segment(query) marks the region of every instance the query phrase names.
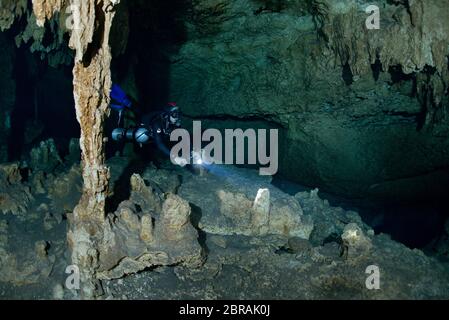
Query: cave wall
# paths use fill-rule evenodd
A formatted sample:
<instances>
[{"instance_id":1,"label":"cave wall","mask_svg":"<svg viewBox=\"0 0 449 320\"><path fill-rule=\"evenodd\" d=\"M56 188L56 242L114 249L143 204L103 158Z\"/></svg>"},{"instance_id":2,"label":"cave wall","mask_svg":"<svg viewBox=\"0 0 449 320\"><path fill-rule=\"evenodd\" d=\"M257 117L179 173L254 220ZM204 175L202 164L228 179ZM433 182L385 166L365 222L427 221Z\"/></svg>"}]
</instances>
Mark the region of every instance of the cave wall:
<instances>
[{"instance_id":1,"label":"cave wall","mask_svg":"<svg viewBox=\"0 0 449 320\"><path fill-rule=\"evenodd\" d=\"M206 119L210 126L223 127L224 118L230 127L234 121L260 121L284 129L279 172L301 183L346 195L357 196L373 195L416 196L425 191L438 194L445 190L428 187L447 183L449 158L447 151L449 130L447 124L449 70L448 65L448 22L444 13L449 1L381 1L381 30L367 30L365 26L367 1L342 1L196 0L188 1L174 0L168 3L153 1L120 1L111 35L114 81L118 81L147 111L157 108L169 100L177 101L187 118ZM79 46L65 27L67 1L33 1L32 6L26 1L2 1L0 25L3 30L12 27L14 22L10 12L23 26L15 36L16 45L26 47L53 66L72 65L73 52L67 48ZM82 36L89 38L93 31L88 28Z\"/></svg>"},{"instance_id":2,"label":"cave wall","mask_svg":"<svg viewBox=\"0 0 449 320\"><path fill-rule=\"evenodd\" d=\"M449 39L449 28L445 9L449 4L446 0L435 1L381 2L381 30L367 30L365 9L370 3L363 1L323 1L287 2L242 0L226 1L192 1L192 7L184 14L186 39L176 54L170 55L169 84L170 100L177 101L188 117L217 119L217 123L227 116L245 119L257 117L273 122L286 129L285 149L281 151L280 172L297 181L326 190L352 196L388 196L409 198L428 193L444 193L443 187L448 181L447 169L449 164L447 110L449 104L447 99ZM438 182L441 188L435 192Z\"/></svg>"},{"instance_id":3,"label":"cave wall","mask_svg":"<svg viewBox=\"0 0 449 320\"><path fill-rule=\"evenodd\" d=\"M8 160L8 140L11 128L11 114L13 110L15 102L15 95L16 85L13 76L13 69L15 57L13 44L6 38L4 34L0 33L0 76L1 74L0 81L0 162L4 162Z\"/></svg>"},{"instance_id":4,"label":"cave wall","mask_svg":"<svg viewBox=\"0 0 449 320\"><path fill-rule=\"evenodd\" d=\"M64 136L75 136L79 130L74 119L72 90L71 86L72 76L65 71L73 66L73 53L68 46L68 38L67 22L69 15L66 9L68 2L61 1L62 7L47 8L47 13L37 11L37 15L33 13L33 8L39 9L39 5L44 6L44 1L10 0L0 1L0 44L1 48L0 57L1 90L0 103L0 124L1 140L0 161L10 161L22 158L29 150L37 140L43 138L42 133L56 137ZM55 1L46 5L57 5ZM45 17L49 18L46 22Z\"/></svg>"}]
</instances>

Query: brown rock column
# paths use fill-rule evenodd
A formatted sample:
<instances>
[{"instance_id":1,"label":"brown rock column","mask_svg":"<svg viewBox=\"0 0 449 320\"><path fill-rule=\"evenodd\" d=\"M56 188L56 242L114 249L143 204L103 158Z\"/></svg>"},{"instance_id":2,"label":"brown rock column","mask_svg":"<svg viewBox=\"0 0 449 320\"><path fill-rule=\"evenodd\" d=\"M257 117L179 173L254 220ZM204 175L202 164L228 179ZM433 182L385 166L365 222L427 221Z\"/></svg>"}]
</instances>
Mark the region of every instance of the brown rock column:
<instances>
[{"instance_id":1,"label":"brown rock column","mask_svg":"<svg viewBox=\"0 0 449 320\"><path fill-rule=\"evenodd\" d=\"M74 95L77 118L81 128L80 145L82 153L82 172L84 184L82 197L71 218L68 240L72 255L72 263L78 266L80 271L81 293L81 298L93 298L98 292L99 286L95 275L99 265L99 243L103 238L106 221L105 203L108 189L109 171L105 164L105 140L103 134L103 127L105 119L108 114L108 102L111 85L110 65L111 61L111 50L109 44L109 37L114 15L113 7L114 3L109 0L90 0L79 2L80 21L75 21L75 28L72 32L70 46L76 50L75 66L73 72Z\"/></svg>"},{"instance_id":2,"label":"brown rock column","mask_svg":"<svg viewBox=\"0 0 449 320\"><path fill-rule=\"evenodd\" d=\"M181 263L186 266L196 268L203 262L202 249L197 240L198 234L190 222L190 206L186 201L173 195L165 199L148 188L142 178L136 175L131 179L132 195L133 201L124 201L115 214L107 215L105 203L108 192L109 169L105 166L105 142L103 133L104 121L107 116L111 83L110 67L111 63L111 51L109 40L115 9L120 0L38 0L33 0L33 7L38 23L42 25L55 11L64 10L69 5L73 12L70 43L70 47L76 51L75 64L73 72L74 96L77 119L81 127L80 145L82 153L83 194L80 201L69 218L68 244L71 251L72 269L79 272L80 286L78 291L81 298L94 298L102 293L99 279L115 279L131 273L143 270L148 267L161 264L170 265ZM146 215L140 218L135 214L134 207L142 200L140 204L146 211ZM153 212L162 212L162 218ZM153 231L153 219L155 226Z\"/></svg>"}]
</instances>

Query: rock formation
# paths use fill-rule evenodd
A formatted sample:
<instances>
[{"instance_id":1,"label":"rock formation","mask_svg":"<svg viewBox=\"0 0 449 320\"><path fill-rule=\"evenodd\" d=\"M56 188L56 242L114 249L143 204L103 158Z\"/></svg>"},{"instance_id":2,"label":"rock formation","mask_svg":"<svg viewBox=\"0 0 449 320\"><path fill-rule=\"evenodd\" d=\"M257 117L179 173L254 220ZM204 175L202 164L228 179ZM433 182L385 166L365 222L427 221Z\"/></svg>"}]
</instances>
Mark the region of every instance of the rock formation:
<instances>
[{"instance_id":1,"label":"rock formation","mask_svg":"<svg viewBox=\"0 0 449 320\"><path fill-rule=\"evenodd\" d=\"M32 149L30 155L30 162L29 164L31 168L36 171L42 171L46 173L50 173L54 171L56 167L60 164L62 164L62 160L59 155L55 144L53 139L48 139L50 140L40 142L40 145Z\"/></svg>"},{"instance_id":2,"label":"rock formation","mask_svg":"<svg viewBox=\"0 0 449 320\"><path fill-rule=\"evenodd\" d=\"M319 197L318 190L300 192L292 197L273 187L268 179L258 177L257 173L244 169L232 169L224 176L214 178L212 174L200 176L185 171L173 169L169 174L182 176L179 194L192 205L192 220L199 225L202 232L202 245L207 248L207 259L201 268L187 268L183 266L157 268L151 272L133 274L121 279L108 280L104 282L105 295L110 298L129 299L268 299L381 299L402 298L407 299L444 298L449 290L449 279L445 265L417 250L412 250L392 240L386 235L376 235L361 219L357 213L334 207ZM277 199L297 199L297 204L290 207L290 212L299 219L312 218L315 226L308 240L288 233L280 233L270 229L266 234L252 233L250 226L266 225L266 214ZM132 202L143 203L144 199L153 199L145 205L149 208L156 197L147 192L142 199L143 185L152 185L151 176L159 177L169 170L150 168L142 174L149 178L144 184L137 174L133 179L134 191L130 201L123 202L119 211L132 218L126 223L136 229L143 228L145 213L138 213L139 218L125 212L136 207ZM369 266L380 268L380 290L370 290L366 288ZM224 207L217 203L216 191L223 189L237 203ZM246 214L246 210L257 210L259 218L253 220ZM145 239L154 237L155 229L149 227L145 233ZM251 184L253 188L249 196L244 193ZM233 223L238 218L241 224ZM268 192L271 199L268 203ZM194 185L202 187L194 189Z\"/></svg>"},{"instance_id":3,"label":"rock formation","mask_svg":"<svg viewBox=\"0 0 449 320\"><path fill-rule=\"evenodd\" d=\"M201 261L201 249L196 241L197 233L190 225L189 218L190 208L188 204L175 197L168 197L163 204L158 204L162 209L160 221L156 223L153 235L152 219L148 212L140 221L132 207L122 204L115 215L107 216L105 202L108 195L109 170L105 163L105 139L103 135L104 121L108 114L108 102L111 85L110 67L112 58L109 40L112 23L115 13L115 7L119 1L80 1L75 9L78 14L74 16L75 21L71 34L69 45L75 52L75 65L73 70L74 98L77 118L81 127L80 145L82 154L82 166L83 188L80 202L70 216L70 226L68 241L72 254L72 263L80 267L82 287L81 295L86 298L93 297L100 288L97 279L102 278L116 278L132 272L136 272L153 265L178 263L183 262L190 265L198 265ZM33 1L33 9L37 25L43 27L46 20L51 19L55 13L65 7L65 1Z\"/></svg>"},{"instance_id":4,"label":"rock formation","mask_svg":"<svg viewBox=\"0 0 449 320\"><path fill-rule=\"evenodd\" d=\"M448 1L382 1L380 7L380 30L368 30L365 25L369 1L311 1L287 2L278 6L273 5L274 1L253 1L249 0L219 1L197 1L186 18L187 40L179 46L179 52L170 56L170 99L179 102L186 114L197 119L205 119L210 127L226 127L226 118L230 126L242 119L242 124L281 128L280 172L294 178L298 181L336 193L354 196L405 197L400 190L411 190L414 198L424 194L427 188L421 186L434 182L438 174L444 182L448 180L448 172L439 170L448 164L447 150L448 66L448 22L445 8L449 5Z\"/></svg>"},{"instance_id":5,"label":"rock formation","mask_svg":"<svg viewBox=\"0 0 449 320\"><path fill-rule=\"evenodd\" d=\"M19 164L15 163L5 164L0 165L0 212L4 214L10 213L19 216L25 214L27 211L29 203L33 200L33 196L31 194L29 186L23 185Z\"/></svg>"},{"instance_id":6,"label":"rock formation","mask_svg":"<svg viewBox=\"0 0 449 320\"><path fill-rule=\"evenodd\" d=\"M133 274L151 267L176 265L175 276L202 289L206 298L227 297L229 273L244 297L264 298L263 293L281 283L286 289L275 297L333 297L341 287L345 294L365 298L359 281L364 274L361 268L375 262L388 272L386 293L373 293L369 298L402 297L447 297L449 279L443 266L418 250L410 250L383 235L377 236L361 219L357 213L333 207L318 196L318 190L289 195L274 186L269 178L257 176L247 169L225 168L200 175L150 167L122 182L126 161L117 157L106 163L104 128L108 116L112 56L126 52L131 25L132 4L117 0L45 0L21 1L1 0L0 5L0 30L9 29L18 18L25 22L14 38L16 46L26 45L52 66L73 64L73 92L77 119L81 127L80 147L82 162L77 166L78 150L71 144L68 165L58 153L54 141L48 140L32 149L27 165L14 163L0 165L0 213L30 222L38 222L47 233L64 226L65 213L69 221L68 243L72 261L81 271L81 298L92 298L126 275ZM448 164L448 85L449 23L445 13L449 0L382 1L380 30L365 29L367 1L323 1L205 0L189 2L180 20L184 29L175 50L165 48L159 52L168 66L160 78L170 79L166 89L171 97L154 97L155 101L168 98L178 101L187 117L204 120L209 126L226 127L226 121L281 129L281 171L304 183L347 195L409 198L425 193L427 185L449 181ZM0 219L0 281L22 285L35 283L47 278L56 265L46 240L32 241L24 250L30 259L21 259L10 246L7 221ZM11 127L11 114L15 96L13 73L13 44L0 35L2 79L0 89L0 160L7 160L6 146ZM129 71L125 76L128 88L138 88L136 73ZM396 270L395 259L418 266L416 274L403 266ZM419 277L412 291L405 281L412 274ZM135 1L135 8L152 8L153 2ZM441 239L440 256L447 255L447 239ZM61 299L65 294L60 285L55 285L54 296ZM138 56L130 53L129 69L135 66ZM441 279L429 293L428 282L433 279ZM120 193L123 182L131 194ZM209 246L214 249L205 263L204 254L210 252ZM283 274L294 274L293 278L283 278ZM221 286L217 289L212 285L216 280ZM153 27L146 25L141 30L148 31ZM107 206L111 198L117 202Z\"/></svg>"},{"instance_id":7,"label":"rock formation","mask_svg":"<svg viewBox=\"0 0 449 320\"><path fill-rule=\"evenodd\" d=\"M0 282L9 282L15 285L25 285L34 284L40 281L44 281L49 275L52 270L55 260L55 256L49 256L47 252L48 244L43 241L35 242L34 247L27 248L27 253L24 260L21 256L20 258L9 249L8 238L8 224L4 221L0 221L0 271Z\"/></svg>"},{"instance_id":8,"label":"rock formation","mask_svg":"<svg viewBox=\"0 0 449 320\"><path fill-rule=\"evenodd\" d=\"M0 30L3 31L9 29L16 19L22 16L26 12L28 0L3 0L0 4Z\"/></svg>"},{"instance_id":9,"label":"rock formation","mask_svg":"<svg viewBox=\"0 0 449 320\"><path fill-rule=\"evenodd\" d=\"M227 168L223 175L213 173L191 179L181 185L179 189L179 195L193 204L197 211L193 214L200 217L199 228L209 233L223 235L235 235L258 236L277 235L285 237L296 237L308 239L313 229L313 219L309 216L304 214L300 204L293 196L289 196L270 184L271 179L260 177L256 174L233 168ZM201 188L195 187L201 185Z\"/></svg>"}]
</instances>

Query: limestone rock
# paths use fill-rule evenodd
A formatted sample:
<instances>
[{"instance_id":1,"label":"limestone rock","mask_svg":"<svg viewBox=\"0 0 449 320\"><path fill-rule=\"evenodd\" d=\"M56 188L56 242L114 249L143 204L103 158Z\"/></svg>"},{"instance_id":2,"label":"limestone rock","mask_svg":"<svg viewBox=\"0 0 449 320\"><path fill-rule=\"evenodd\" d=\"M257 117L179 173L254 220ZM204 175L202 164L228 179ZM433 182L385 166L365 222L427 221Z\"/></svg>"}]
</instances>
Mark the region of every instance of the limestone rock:
<instances>
[{"instance_id":1,"label":"limestone rock","mask_svg":"<svg viewBox=\"0 0 449 320\"><path fill-rule=\"evenodd\" d=\"M191 209L188 202L174 194L167 194L165 199L157 205L150 201L143 201L146 195L152 196L155 201L161 197L153 192L151 186L147 186L141 177L136 174L131 177L132 192L130 198L122 202L114 214L109 215L101 228L102 232L101 238L93 238L98 244L97 250L90 253L86 252L91 245L87 242L83 250L91 256L95 256L99 267L95 277L99 279L116 279L128 274L134 273L155 265L170 265L179 263L189 267L197 267L201 265L203 260L202 251L197 239L199 235L190 222L190 215ZM69 232L69 242L85 243L90 238L83 227Z\"/></svg>"},{"instance_id":2,"label":"limestone rock","mask_svg":"<svg viewBox=\"0 0 449 320\"><path fill-rule=\"evenodd\" d=\"M53 299L57 300L61 300L64 299L64 289L63 285L59 284L58 284L54 286L53 291Z\"/></svg>"},{"instance_id":3,"label":"limestone rock","mask_svg":"<svg viewBox=\"0 0 449 320\"><path fill-rule=\"evenodd\" d=\"M251 223L253 228L257 230L256 232L260 234L268 234L268 227L270 219L270 211L271 207L270 198L270 194L269 189L259 189L253 204L252 211L252 219Z\"/></svg>"},{"instance_id":4,"label":"limestone rock","mask_svg":"<svg viewBox=\"0 0 449 320\"><path fill-rule=\"evenodd\" d=\"M299 237L293 237L289 239L288 240L288 247L295 253L303 252L311 249L313 247L312 246L309 241Z\"/></svg>"},{"instance_id":5,"label":"limestone rock","mask_svg":"<svg viewBox=\"0 0 449 320\"><path fill-rule=\"evenodd\" d=\"M2 0L0 4L0 28L2 32L6 29L9 29L15 20L15 19L20 17L26 12L28 1L26 0Z\"/></svg>"},{"instance_id":6,"label":"limestone rock","mask_svg":"<svg viewBox=\"0 0 449 320\"><path fill-rule=\"evenodd\" d=\"M46 183L46 179L45 174L43 171L39 171L34 173L33 172L31 179L31 189L34 194L44 194L46 193L46 189L45 187Z\"/></svg>"},{"instance_id":7,"label":"limestone rock","mask_svg":"<svg viewBox=\"0 0 449 320\"><path fill-rule=\"evenodd\" d=\"M9 213L16 215L22 215L26 212L30 202L34 199L30 192L30 188L22 183L22 178L20 172L20 168L18 163L11 163L9 164L0 164L0 212L4 214Z\"/></svg>"},{"instance_id":8,"label":"limestone rock","mask_svg":"<svg viewBox=\"0 0 449 320\"><path fill-rule=\"evenodd\" d=\"M44 215L43 222L44 229L45 231L49 231L51 230L62 221L62 215L58 214L56 216L51 213L52 212L46 211Z\"/></svg>"},{"instance_id":9,"label":"limestone rock","mask_svg":"<svg viewBox=\"0 0 449 320\"><path fill-rule=\"evenodd\" d=\"M72 138L69 143L69 153L66 158L65 161L67 161L75 163L79 162L81 157L80 144L80 143L79 139L75 138Z\"/></svg>"},{"instance_id":10,"label":"limestone rock","mask_svg":"<svg viewBox=\"0 0 449 320\"><path fill-rule=\"evenodd\" d=\"M215 246L214 235L208 235L205 242L210 251L204 267L197 269L190 269L180 266L173 268L159 268L152 272L146 272L128 276L120 281L111 281L106 284L107 289L113 290L118 297L125 293L130 299L208 299L212 297L216 299L305 299L309 300L320 299L374 300L403 299L446 299L449 295L449 276L447 272L447 266L417 250L412 250L382 235L373 237L371 249L358 259L345 258L341 253L339 245L333 241L321 246L312 246L305 240L299 238L298 252L273 250L272 242L260 237L226 236L227 246ZM365 272L368 266L375 264L381 269L380 290L367 290L366 281L368 276Z\"/></svg>"},{"instance_id":11,"label":"limestone rock","mask_svg":"<svg viewBox=\"0 0 449 320\"><path fill-rule=\"evenodd\" d=\"M166 200L164 201L162 209L162 213L160 221L161 227L164 231L163 232L166 237L171 240L177 240L182 239L185 227L191 227L190 222L190 217L191 209L189 203L185 200L173 194L169 194Z\"/></svg>"},{"instance_id":12,"label":"limestone rock","mask_svg":"<svg viewBox=\"0 0 449 320\"><path fill-rule=\"evenodd\" d=\"M19 47L24 44L26 44L30 51L39 55L42 60L47 60L49 65L56 68L60 65L69 65L73 60L73 53L69 51L67 46L66 33L69 31L66 26L72 12L65 8L61 12L51 19L45 24L41 25L40 17L37 17L36 14L28 13L27 18L27 23L23 30L18 33L15 38L16 46ZM54 36L49 39L45 36L51 32ZM43 1L32 1L36 5Z\"/></svg>"},{"instance_id":13,"label":"limestone rock","mask_svg":"<svg viewBox=\"0 0 449 320\"><path fill-rule=\"evenodd\" d=\"M427 174L448 166L448 155L443 151L449 148L447 119L449 102L446 95L449 79L447 56L449 52L447 8L449 1L378 1L381 17L381 30L368 30L364 24L369 15L364 10L373 3L364 0L283 1L276 6L274 1L233 0L229 1L197 1L186 19L188 37L172 60L170 71L170 90L172 98L182 104L184 114L197 119L206 118L210 128L234 128L240 125L239 118L246 126L285 127L279 166L280 172L302 183L344 195L366 195L395 197L399 190L413 188L413 197L427 192L425 185L437 179ZM446 170L438 175L444 177L439 185L443 198L449 176ZM406 91L405 87L416 88L418 92ZM262 124L253 118L266 119ZM430 76L426 66L435 72ZM373 70L375 65L378 69L378 76Z\"/></svg>"},{"instance_id":14,"label":"limestone rock","mask_svg":"<svg viewBox=\"0 0 449 320\"><path fill-rule=\"evenodd\" d=\"M270 230L275 233L293 237L299 237L308 240L314 226L311 216L306 216L297 200L292 197L287 197L280 198L273 201L272 210L270 217Z\"/></svg>"},{"instance_id":15,"label":"limestone rock","mask_svg":"<svg viewBox=\"0 0 449 320\"><path fill-rule=\"evenodd\" d=\"M52 210L61 214L74 211L73 210L80 198L82 190L82 182L80 166L76 164L71 167L69 171L63 173L56 176L55 178L48 181L48 197L51 202L51 206Z\"/></svg>"},{"instance_id":16,"label":"limestone rock","mask_svg":"<svg viewBox=\"0 0 449 320\"><path fill-rule=\"evenodd\" d=\"M47 252L48 247L48 243L44 241L39 241L35 243L35 251L38 257L42 259L46 258L48 253Z\"/></svg>"},{"instance_id":17,"label":"limestone rock","mask_svg":"<svg viewBox=\"0 0 449 320\"><path fill-rule=\"evenodd\" d=\"M62 163L62 160L59 155L57 148L53 139L49 139L41 142L39 146L32 149L30 153L30 162L29 164L31 169L36 172L41 171L48 173L52 172L58 165Z\"/></svg>"},{"instance_id":18,"label":"limestone rock","mask_svg":"<svg viewBox=\"0 0 449 320\"><path fill-rule=\"evenodd\" d=\"M105 217L105 203L108 193L109 171L105 164L105 140L103 136L104 122L109 110L108 108L111 83L110 67L112 58L109 40L112 23L115 13L114 7L119 4L119 0L70 1L64 0L32 0L32 13L27 15L28 23L27 28L16 37L16 45L20 44L36 37L36 41L30 44L31 50L47 53L52 53L54 58L49 59L50 64L57 62L70 55L60 54L60 48L67 50L65 33L70 29L69 47L75 50L75 65L73 71L73 80L75 107L81 130L80 145L83 156L82 175L84 182L82 198L72 215L72 231L68 236L72 251L72 262L80 267L83 285L82 296L92 297L96 286L100 288L94 277L98 253L97 242L105 232L102 228L107 225ZM35 171L51 172L61 160L51 142L46 142L31 152L31 168ZM28 1L5 1L0 2L0 27L4 29L12 25L16 17L24 13ZM74 4L78 10L74 28L66 28L66 17L62 14L68 6ZM51 39L48 49L44 43L43 38L47 31L57 35Z\"/></svg>"},{"instance_id":19,"label":"limestone rock","mask_svg":"<svg viewBox=\"0 0 449 320\"><path fill-rule=\"evenodd\" d=\"M151 215L145 214L147 215L142 216L141 221L141 227L140 236L143 241L147 243L151 243L153 240L153 224Z\"/></svg>"},{"instance_id":20,"label":"limestone rock","mask_svg":"<svg viewBox=\"0 0 449 320\"><path fill-rule=\"evenodd\" d=\"M19 256L9 249L8 236L8 226L6 222L0 219L0 282L7 282L17 286L33 284L45 280L51 272L56 258L47 254L47 243L44 241L39 241L34 244L34 247L28 247L24 244L21 249L26 251Z\"/></svg>"},{"instance_id":21,"label":"limestone rock","mask_svg":"<svg viewBox=\"0 0 449 320\"><path fill-rule=\"evenodd\" d=\"M158 169L151 166L144 171L142 175L143 179L149 181L161 190L167 192L176 193L181 183L180 180L179 175L168 170L162 169Z\"/></svg>"},{"instance_id":22,"label":"limestone rock","mask_svg":"<svg viewBox=\"0 0 449 320\"><path fill-rule=\"evenodd\" d=\"M217 195L220 202L220 211L222 215L232 221L235 221L237 225L241 225L243 226L248 225L251 221L251 215L252 201L243 193L231 192L227 190L218 190Z\"/></svg>"},{"instance_id":23,"label":"limestone rock","mask_svg":"<svg viewBox=\"0 0 449 320\"><path fill-rule=\"evenodd\" d=\"M349 223L345 228L343 233L341 237L343 242L344 250L346 250L345 255L346 253L348 258L354 258L362 254L366 254L371 249L372 245L371 240L364 234L362 230L358 225L354 223Z\"/></svg>"},{"instance_id":24,"label":"limestone rock","mask_svg":"<svg viewBox=\"0 0 449 320\"><path fill-rule=\"evenodd\" d=\"M309 192L298 192L295 196L305 213L313 218L314 224L314 229L310 237L310 241L315 245L322 245L327 241L337 241L343 232L347 224L354 223L363 227L363 230L367 233L372 231L362 220L356 212L343 210L342 208L331 206L328 201L320 198L318 189L315 189Z\"/></svg>"},{"instance_id":25,"label":"limestone rock","mask_svg":"<svg viewBox=\"0 0 449 320\"><path fill-rule=\"evenodd\" d=\"M33 11L36 18L36 22L38 26L42 27L47 19L51 19L56 12L61 10L65 4L66 0L33 0Z\"/></svg>"},{"instance_id":26,"label":"limestone rock","mask_svg":"<svg viewBox=\"0 0 449 320\"><path fill-rule=\"evenodd\" d=\"M22 182L22 178L20 170L20 167L18 163L8 163L4 164L0 164L0 175L4 183L11 184L11 185L20 183Z\"/></svg>"},{"instance_id":27,"label":"limestone rock","mask_svg":"<svg viewBox=\"0 0 449 320\"><path fill-rule=\"evenodd\" d=\"M201 217L198 226L203 230L212 234L225 235L230 235L234 234L252 236L280 235L286 237L299 237L308 239L313 229L314 224L310 216L305 215L298 201L270 184L270 180L262 176L258 176L256 172L235 168L228 167L224 176L212 174L205 176L189 176L181 186L179 190L179 195L189 201L196 208L192 214Z\"/></svg>"},{"instance_id":28,"label":"limestone rock","mask_svg":"<svg viewBox=\"0 0 449 320\"><path fill-rule=\"evenodd\" d=\"M79 2L79 25L72 30L69 45L75 52L75 65L73 69L73 82L76 116L81 128L80 145L82 156L82 167L83 191L80 201L72 214L71 230L68 235L72 257L72 263L77 264L81 269L82 296L93 297L100 286L96 278L96 270L100 268L98 259L100 243L108 235L110 221L106 217L106 199L109 192L108 188L110 173L105 161L105 153L104 124L109 111L108 105L112 82L110 69L112 56L109 44L111 27L115 14L114 6L121 1L104 1L97 0Z\"/></svg>"},{"instance_id":29,"label":"limestone rock","mask_svg":"<svg viewBox=\"0 0 449 320\"><path fill-rule=\"evenodd\" d=\"M135 208L135 204L130 201L123 201L119 206L116 213L118 220L118 222L125 225L124 227L129 230L136 232L140 229L140 222Z\"/></svg>"},{"instance_id":30,"label":"limestone rock","mask_svg":"<svg viewBox=\"0 0 449 320\"><path fill-rule=\"evenodd\" d=\"M130 184L131 192L131 200L140 205L150 211L157 212L162 212L162 199L160 194L156 193L154 189L151 186L149 187L146 186L145 182L141 176L137 174L133 174L131 178Z\"/></svg>"}]
</instances>

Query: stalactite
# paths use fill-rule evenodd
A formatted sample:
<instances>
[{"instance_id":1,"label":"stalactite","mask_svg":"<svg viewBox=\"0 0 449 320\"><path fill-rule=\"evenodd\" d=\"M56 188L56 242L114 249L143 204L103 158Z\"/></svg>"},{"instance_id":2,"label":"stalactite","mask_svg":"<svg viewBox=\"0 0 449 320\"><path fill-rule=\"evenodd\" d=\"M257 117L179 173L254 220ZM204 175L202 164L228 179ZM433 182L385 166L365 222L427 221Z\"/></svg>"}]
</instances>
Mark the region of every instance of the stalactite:
<instances>
[{"instance_id":1,"label":"stalactite","mask_svg":"<svg viewBox=\"0 0 449 320\"><path fill-rule=\"evenodd\" d=\"M95 271L98 267L98 261L97 240L102 239L105 220L105 205L109 175L109 171L105 163L103 125L108 112L108 98L111 85L110 65L111 61L111 52L109 44L109 36L114 16L113 6L119 1L102 0L74 1L76 13L73 17L75 21L70 40L70 46L76 53L73 75L74 93L76 113L81 129L80 145L82 152L82 172L84 184L82 197L71 217L68 239L70 248L72 252L72 263L77 265L81 272L82 289L81 296L88 298L95 296ZM65 0L34 0L33 9L38 25L42 26L46 19L50 19L53 14L65 6Z\"/></svg>"},{"instance_id":2,"label":"stalactite","mask_svg":"<svg viewBox=\"0 0 449 320\"><path fill-rule=\"evenodd\" d=\"M6 30L10 28L14 22L16 18L20 17L26 12L27 4L28 0L2 0L0 3L0 30L2 31Z\"/></svg>"},{"instance_id":3,"label":"stalactite","mask_svg":"<svg viewBox=\"0 0 449 320\"><path fill-rule=\"evenodd\" d=\"M72 252L72 262L80 268L83 285L82 294L86 297L92 297L95 293L95 271L98 267L96 243L103 236L102 232L105 221L105 205L109 176L109 170L105 164L105 142L103 136L103 125L108 112L108 98L111 85L110 67L111 61L111 51L109 45L109 35L114 15L113 11L109 10L111 2L98 0L82 2L80 7L82 29L73 31L70 43L76 51L76 57L73 75L75 105L77 117L81 128L80 145L82 153L82 172L84 184L82 197L73 214L70 231L68 237ZM102 23L94 30L96 21Z\"/></svg>"},{"instance_id":4,"label":"stalactite","mask_svg":"<svg viewBox=\"0 0 449 320\"><path fill-rule=\"evenodd\" d=\"M169 265L180 263L193 267L199 266L202 262L202 250L197 240L198 234L189 221L190 207L186 201L174 195L154 196L159 203L160 220L155 222L155 232L154 237L147 223L156 217L151 215L147 203L139 203L139 196L123 202L115 214L106 215L106 203L110 173L105 163L105 139L103 133L104 122L108 114L109 95L111 87L111 62L112 56L109 41L110 33L115 13L114 7L120 1L106 0L79 1L79 21L75 21L70 40L69 45L75 52L75 63L73 71L74 96L77 119L81 127L80 146L82 153L82 175L84 184L81 198L73 213L69 217L69 231L67 237L73 265L78 267L81 283L80 298L92 298L102 293L100 279L112 279L156 265ZM133 177L131 183L140 181L138 192L152 193L138 177ZM138 216L134 209L137 204L147 213L142 217ZM50 12L41 8L40 12ZM61 8L62 4L56 7Z\"/></svg>"}]
</instances>

